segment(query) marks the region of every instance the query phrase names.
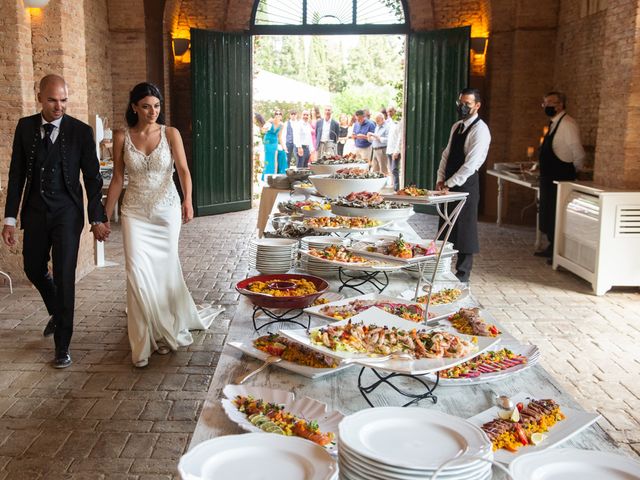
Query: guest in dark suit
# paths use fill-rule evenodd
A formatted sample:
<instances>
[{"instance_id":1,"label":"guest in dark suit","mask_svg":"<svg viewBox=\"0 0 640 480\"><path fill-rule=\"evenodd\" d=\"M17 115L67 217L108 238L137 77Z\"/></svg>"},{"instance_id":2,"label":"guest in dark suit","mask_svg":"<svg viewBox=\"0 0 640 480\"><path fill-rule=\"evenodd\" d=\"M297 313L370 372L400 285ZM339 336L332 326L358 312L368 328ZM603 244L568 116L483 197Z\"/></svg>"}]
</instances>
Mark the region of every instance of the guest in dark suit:
<instances>
[{"instance_id":1,"label":"guest in dark suit","mask_svg":"<svg viewBox=\"0 0 640 480\"><path fill-rule=\"evenodd\" d=\"M62 77L48 74L41 80L38 100L42 108L40 113L19 120L15 133L10 168L2 236L5 244L12 247L16 244L15 231L18 211L21 204L20 219L21 227L24 231L23 244L24 269L27 276L40 293L51 317L44 331L45 336L54 335L55 347L54 368L65 368L71 364L69 349L73 326L76 269L80 237L84 226L84 203L80 177L81 171L88 203L88 217L96 240L105 240L111 231L101 201L102 182L92 129L84 123L65 114L68 96L66 83ZM52 259L53 275L49 272L48 261Z\"/></svg>"},{"instance_id":2,"label":"guest in dark suit","mask_svg":"<svg viewBox=\"0 0 640 480\"><path fill-rule=\"evenodd\" d=\"M338 122L332 118L332 107L326 106L324 112L324 118L317 121L316 126L316 143L315 147L318 153L317 158L319 159L326 155L336 155L336 147L339 137L339 131L340 127Z\"/></svg>"}]
</instances>

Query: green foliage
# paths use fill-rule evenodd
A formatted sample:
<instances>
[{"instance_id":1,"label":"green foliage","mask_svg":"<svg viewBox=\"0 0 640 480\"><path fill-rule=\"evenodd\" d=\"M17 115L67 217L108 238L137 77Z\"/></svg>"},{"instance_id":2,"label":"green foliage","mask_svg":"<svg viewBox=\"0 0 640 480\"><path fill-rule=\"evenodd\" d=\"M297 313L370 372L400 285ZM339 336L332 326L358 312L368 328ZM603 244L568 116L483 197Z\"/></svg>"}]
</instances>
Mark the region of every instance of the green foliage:
<instances>
[{"instance_id":1,"label":"green foliage","mask_svg":"<svg viewBox=\"0 0 640 480\"><path fill-rule=\"evenodd\" d=\"M395 104L401 108L403 103L404 73L404 37L376 35L363 35L358 37L357 43L331 40L322 36L305 37L301 36L257 36L254 40L254 64L255 68L281 75L329 90L334 94L333 104L337 114L342 112L352 114L357 108L369 108L373 111L379 110L381 106ZM280 108L285 112L293 108L299 111L312 105L290 105L283 102L256 102L254 109L269 118L275 108ZM389 6L398 0L388 0Z\"/></svg>"}]
</instances>

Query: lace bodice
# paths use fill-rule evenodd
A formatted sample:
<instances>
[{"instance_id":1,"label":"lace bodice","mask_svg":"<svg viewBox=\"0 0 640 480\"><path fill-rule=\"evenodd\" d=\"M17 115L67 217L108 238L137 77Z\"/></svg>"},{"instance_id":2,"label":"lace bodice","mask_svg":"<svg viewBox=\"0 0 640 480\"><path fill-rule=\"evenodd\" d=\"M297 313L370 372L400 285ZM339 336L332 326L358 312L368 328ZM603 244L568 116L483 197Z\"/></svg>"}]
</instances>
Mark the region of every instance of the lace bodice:
<instances>
[{"instance_id":1,"label":"lace bodice","mask_svg":"<svg viewBox=\"0 0 640 480\"><path fill-rule=\"evenodd\" d=\"M125 168L128 174L128 184L123 201L122 208L123 212L135 210L150 214L157 206L180 206L180 200L173 179L173 161L170 148L166 136L166 127L161 125L161 138L159 144L149 155L145 155L134 146L128 128L125 133L124 150L124 158Z\"/></svg>"}]
</instances>

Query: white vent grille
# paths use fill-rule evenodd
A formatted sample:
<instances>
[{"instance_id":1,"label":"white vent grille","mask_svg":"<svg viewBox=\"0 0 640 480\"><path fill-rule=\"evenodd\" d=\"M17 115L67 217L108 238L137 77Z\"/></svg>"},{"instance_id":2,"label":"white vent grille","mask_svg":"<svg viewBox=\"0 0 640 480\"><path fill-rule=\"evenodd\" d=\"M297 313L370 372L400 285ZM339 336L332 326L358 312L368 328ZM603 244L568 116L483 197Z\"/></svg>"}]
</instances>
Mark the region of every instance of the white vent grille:
<instances>
[{"instance_id":1,"label":"white vent grille","mask_svg":"<svg viewBox=\"0 0 640 480\"><path fill-rule=\"evenodd\" d=\"M618 205L616 211L615 236L636 236L640 237L640 205Z\"/></svg>"}]
</instances>

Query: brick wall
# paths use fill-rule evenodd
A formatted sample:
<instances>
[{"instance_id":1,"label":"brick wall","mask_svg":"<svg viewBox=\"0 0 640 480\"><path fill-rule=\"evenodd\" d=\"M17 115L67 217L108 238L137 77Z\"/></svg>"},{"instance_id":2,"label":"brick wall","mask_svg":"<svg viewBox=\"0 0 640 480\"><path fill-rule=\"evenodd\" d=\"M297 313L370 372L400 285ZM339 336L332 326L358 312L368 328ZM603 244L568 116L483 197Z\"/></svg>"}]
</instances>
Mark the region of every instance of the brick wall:
<instances>
[{"instance_id":1,"label":"brick wall","mask_svg":"<svg viewBox=\"0 0 640 480\"><path fill-rule=\"evenodd\" d=\"M113 119L113 101L110 39L109 24L104 20L108 17L107 0L93 0L85 2L85 46L87 66L87 83L88 113L90 118L97 114L104 118L107 117L110 126Z\"/></svg>"},{"instance_id":2,"label":"brick wall","mask_svg":"<svg viewBox=\"0 0 640 480\"><path fill-rule=\"evenodd\" d=\"M129 92L136 84L147 80L146 50L143 0L108 0L108 21L110 32L110 44L113 102L113 126L120 129L125 126L124 115L128 104Z\"/></svg>"},{"instance_id":3,"label":"brick wall","mask_svg":"<svg viewBox=\"0 0 640 480\"><path fill-rule=\"evenodd\" d=\"M69 100L67 113L87 122L89 112L99 108L110 112L112 103L110 82L101 81L102 76L109 75L110 68L105 39L107 21L106 0L55 0L43 9L24 10L21 0L12 0L0 2L0 63L2 70L0 77L0 90L8 104L0 115L0 175L2 186L6 184L13 135L17 121L20 117L33 114L39 110L39 106L35 101L35 86L42 76L49 73L56 73L64 76L69 86ZM0 268L10 273L16 281L26 281L22 269L22 239L19 233L18 245L15 249L0 248ZM78 263L77 277L81 277L93 268L93 238L87 226L82 234ZM4 207L6 200L3 190L0 202L0 207Z\"/></svg>"}]
</instances>

